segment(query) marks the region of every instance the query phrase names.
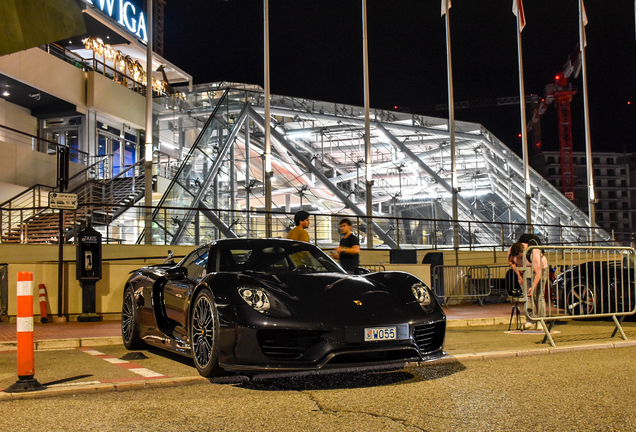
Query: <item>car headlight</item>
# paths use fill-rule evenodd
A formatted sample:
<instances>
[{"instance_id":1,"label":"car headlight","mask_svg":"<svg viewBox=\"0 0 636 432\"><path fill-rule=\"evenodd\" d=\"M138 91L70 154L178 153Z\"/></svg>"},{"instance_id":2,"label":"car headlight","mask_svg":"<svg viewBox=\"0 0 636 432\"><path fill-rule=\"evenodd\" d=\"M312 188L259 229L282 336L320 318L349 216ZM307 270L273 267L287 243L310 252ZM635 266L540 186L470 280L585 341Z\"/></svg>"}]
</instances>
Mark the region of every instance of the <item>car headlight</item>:
<instances>
[{"instance_id":1,"label":"car headlight","mask_svg":"<svg viewBox=\"0 0 636 432\"><path fill-rule=\"evenodd\" d=\"M262 289L254 287L242 287L238 289L239 294L244 301L255 310L260 312L264 312L270 309L270 301L268 296L266 292Z\"/></svg>"},{"instance_id":2,"label":"car headlight","mask_svg":"<svg viewBox=\"0 0 636 432\"><path fill-rule=\"evenodd\" d=\"M420 282L415 284L411 288L412 292L416 300L423 306L427 306L431 303L432 299L430 292L427 286Z\"/></svg>"}]
</instances>

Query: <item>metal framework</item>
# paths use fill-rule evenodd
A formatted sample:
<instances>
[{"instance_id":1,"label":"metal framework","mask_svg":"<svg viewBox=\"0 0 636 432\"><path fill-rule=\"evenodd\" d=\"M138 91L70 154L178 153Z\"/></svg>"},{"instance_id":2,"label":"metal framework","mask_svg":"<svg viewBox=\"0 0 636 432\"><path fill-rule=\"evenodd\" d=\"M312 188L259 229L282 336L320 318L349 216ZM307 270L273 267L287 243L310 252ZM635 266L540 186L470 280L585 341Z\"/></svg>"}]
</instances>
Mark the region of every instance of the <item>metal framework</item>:
<instances>
[{"instance_id":1,"label":"metal framework","mask_svg":"<svg viewBox=\"0 0 636 432\"><path fill-rule=\"evenodd\" d=\"M155 117L159 126L159 152L183 160L153 215L153 235L176 244L190 244L221 237L252 236L259 223L251 212L263 211L266 181L272 181L272 213L294 212L302 208L314 214L348 214L362 218L358 231L363 238L366 234L367 200L371 200L374 247L424 247L435 244L453 247L456 229L461 243L486 246L501 243L501 236L510 244L525 230L525 195L522 160L479 124L455 121L456 161L458 191L458 224L454 224L451 179L451 158L447 119L379 110L371 110L370 138L373 188L372 196L367 196L365 165L364 108L334 103L271 95L270 106L272 174L268 180L265 172L264 97L261 87L231 83L217 83L198 86L191 92L164 98ZM548 243L585 242L589 236L588 218L548 182L532 171L530 176L532 195L532 219L534 228ZM327 245L337 240L337 222L326 221L312 233ZM273 236L282 236L293 224L290 217L274 219ZM596 235L607 242L610 235L596 228ZM412 219L397 222L396 217Z\"/></svg>"}]
</instances>

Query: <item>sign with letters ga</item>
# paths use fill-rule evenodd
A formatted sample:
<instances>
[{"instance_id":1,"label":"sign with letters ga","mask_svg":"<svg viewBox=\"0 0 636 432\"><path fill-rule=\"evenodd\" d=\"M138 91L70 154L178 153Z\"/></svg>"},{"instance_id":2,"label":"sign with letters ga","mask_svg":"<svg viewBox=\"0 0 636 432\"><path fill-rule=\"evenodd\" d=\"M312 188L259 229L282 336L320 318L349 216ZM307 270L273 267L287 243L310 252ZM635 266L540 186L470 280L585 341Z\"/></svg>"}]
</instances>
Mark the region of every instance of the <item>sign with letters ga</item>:
<instances>
[{"instance_id":1,"label":"sign with letters ga","mask_svg":"<svg viewBox=\"0 0 636 432\"><path fill-rule=\"evenodd\" d=\"M77 209L77 194L65 193L53 192L49 192L49 207L53 209L71 209L69 210Z\"/></svg>"},{"instance_id":2,"label":"sign with letters ga","mask_svg":"<svg viewBox=\"0 0 636 432\"><path fill-rule=\"evenodd\" d=\"M126 28L128 31L147 43L147 38L146 19L141 7L136 7L130 0L84 0L84 2L93 6L98 9L111 18L117 21L117 23Z\"/></svg>"}]
</instances>

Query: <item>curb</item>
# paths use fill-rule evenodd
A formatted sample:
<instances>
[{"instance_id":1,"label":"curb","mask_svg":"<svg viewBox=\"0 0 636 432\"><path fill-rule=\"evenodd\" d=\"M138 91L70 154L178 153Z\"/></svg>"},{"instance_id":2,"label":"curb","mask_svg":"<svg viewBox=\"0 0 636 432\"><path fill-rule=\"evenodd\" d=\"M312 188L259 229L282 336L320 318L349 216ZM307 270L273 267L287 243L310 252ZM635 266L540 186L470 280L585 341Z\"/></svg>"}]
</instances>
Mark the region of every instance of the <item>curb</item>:
<instances>
[{"instance_id":1,"label":"curb","mask_svg":"<svg viewBox=\"0 0 636 432\"><path fill-rule=\"evenodd\" d=\"M154 379L150 381L140 380L115 383L106 383L81 386L67 386L48 388L39 391L19 393L10 393L0 392L0 402L18 400L35 399L66 395L86 394L97 393L116 392L163 387L174 387L186 385L209 383L209 379L199 376L194 376L190 377L182 377L172 378Z\"/></svg>"},{"instance_id":2,"label":"curb","mask_svg":"<svg viewBox=\"0 0 636 432\"><path fill-rule=\"evenodd\" d=\"M81 338L59 339L46 339L35 341L35 351L42 350L64 349L84 347L92 347L112 345L118 345L122 343L121 336L110 336L108 337L93 337ZM0 342L0 352L5 351L17 351L17 341L6 341L4 342Z\"/></svg>"},{"instance_id":3,"label":"curb","mask_svg":"<svg viewBox=\"0 0 636 432\"><path fill-rule=\"evenodd\" d=\"M567 347L539 348L530 350L512 351L501 351L477 353L470 353L453 355L449 355L442 358L424 362L410 363L417 365L426 365L439 364L458 363L464 361L478 361L502 358L511 357L523 357L536 355L555 354L566 352L593 350L616 348L620 348L636 346L636 341L620 341L622 342L571 346Z\"/></svg>"}]
</instances>

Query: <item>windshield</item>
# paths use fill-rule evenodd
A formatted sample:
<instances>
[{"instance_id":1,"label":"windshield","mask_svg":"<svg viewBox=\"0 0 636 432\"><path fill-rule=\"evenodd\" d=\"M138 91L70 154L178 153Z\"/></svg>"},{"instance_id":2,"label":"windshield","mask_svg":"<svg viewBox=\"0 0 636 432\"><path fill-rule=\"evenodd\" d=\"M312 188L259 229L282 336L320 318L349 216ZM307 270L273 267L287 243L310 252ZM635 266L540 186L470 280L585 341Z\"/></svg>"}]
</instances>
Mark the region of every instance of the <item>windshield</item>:
<instances>
[{"instance_id":1,"label":"windshield","mask_svg":"<svg viewBox=\"0 0 636 432\"><path fill-rule=\"evenodd\" d=\"M243 248L222 247L217 251L215 270L223 272L241 272L250 271L272 273L283 273L290 272L313 273L344 272L332 259L319 249L310 245L299 243L294 243L290 245L280 246L255 247L247 249Z\"/></svg>"}]
</instances>

